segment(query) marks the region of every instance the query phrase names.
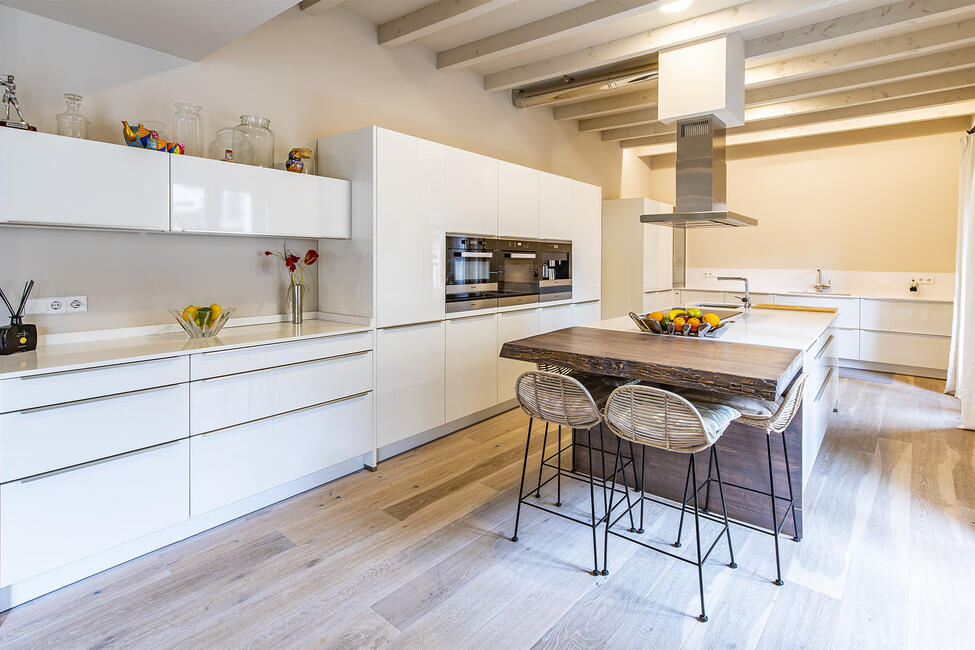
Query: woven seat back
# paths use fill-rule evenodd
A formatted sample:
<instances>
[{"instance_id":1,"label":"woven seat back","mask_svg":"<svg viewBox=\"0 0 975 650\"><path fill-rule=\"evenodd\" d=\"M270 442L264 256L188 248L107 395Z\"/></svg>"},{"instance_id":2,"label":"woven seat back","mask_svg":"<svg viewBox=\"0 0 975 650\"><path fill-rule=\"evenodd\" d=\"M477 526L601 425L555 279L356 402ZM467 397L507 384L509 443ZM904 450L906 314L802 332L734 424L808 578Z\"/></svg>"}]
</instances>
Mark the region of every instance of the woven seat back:
<instances>
[{"instance_id":1,"label":"woven seat back","mask_svg":"<svg viewBox=\"0 0 975 650\"><path fill-rule=\"evenodd\" d=\"M676 452L691 453L710 447L721 434L710 437L699 412L689 401L670 391L643 385L627 385L616 389L610 396L606 404L605 419L608 426L618 437L640 444Z\"/></svg>"},{"instance_id":2,"label":"woven seat back","mask_svg":"<svg viewBox=\"0 0 975 650\"><path fill-rule=\"evenodd\" d=\"M808 377L807 373L803 373L798 379L796 379L784 395L783 400L776 412L770 417L765 427L769 433L781 433L788 427L798 411L801 404L805 385Z\"/></svg>"},{"instance_id":3,"label":"woven seat back","mask_svg":"<svg viewBox=\"0 0 975 650\"><path fill-rule=\"evenodd\" d=\"M588 390L577 379L558 373L539 371L530 371L521 375L516 382L516 397L523 410L531 417L555 424L574 428L587 429L599 423L601 419L600 412Z\"/></svg>"}]
</instances>

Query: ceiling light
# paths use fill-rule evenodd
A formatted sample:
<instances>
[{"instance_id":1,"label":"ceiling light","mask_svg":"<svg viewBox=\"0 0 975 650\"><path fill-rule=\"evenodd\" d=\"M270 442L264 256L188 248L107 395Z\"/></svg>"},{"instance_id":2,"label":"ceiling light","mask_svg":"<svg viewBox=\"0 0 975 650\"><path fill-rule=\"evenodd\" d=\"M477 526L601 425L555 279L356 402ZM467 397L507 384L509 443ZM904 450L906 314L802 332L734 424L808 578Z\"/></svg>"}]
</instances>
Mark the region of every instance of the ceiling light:
<instances>
[{"instance_id":1,"label":"ceiling light","mask_svg":"<svg viewBox=\"0 0 975 650\"><path fill-rule=\"evenodd\" d=\"M691 4L691 0L675 0L660 6L660 11L668 13L674 13L686 10Z\"/></svg>"}]
</instances>

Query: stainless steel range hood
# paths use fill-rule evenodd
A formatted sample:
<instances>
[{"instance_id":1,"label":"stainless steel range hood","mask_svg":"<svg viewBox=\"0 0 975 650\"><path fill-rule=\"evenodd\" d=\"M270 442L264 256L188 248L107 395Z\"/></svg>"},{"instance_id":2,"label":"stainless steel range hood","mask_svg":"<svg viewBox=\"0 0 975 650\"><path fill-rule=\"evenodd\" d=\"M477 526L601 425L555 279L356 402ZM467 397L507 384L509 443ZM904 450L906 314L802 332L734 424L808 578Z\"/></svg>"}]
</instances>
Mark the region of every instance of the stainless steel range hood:
<instances>
[{"instance_id":1,"label":"stainless steel range hood","mask_svg":"<svg viewBox=\"0 0 975 650\"><path fill-rule=\"evenodd\" d=\"M676 207L673 213L641 215L641 222L690 228L705 227L728 227L755 226L758 222L754 219L726 209L726 198L725 125L713 115L677 121L676 185Z\"/></svg>"}]
</instances>

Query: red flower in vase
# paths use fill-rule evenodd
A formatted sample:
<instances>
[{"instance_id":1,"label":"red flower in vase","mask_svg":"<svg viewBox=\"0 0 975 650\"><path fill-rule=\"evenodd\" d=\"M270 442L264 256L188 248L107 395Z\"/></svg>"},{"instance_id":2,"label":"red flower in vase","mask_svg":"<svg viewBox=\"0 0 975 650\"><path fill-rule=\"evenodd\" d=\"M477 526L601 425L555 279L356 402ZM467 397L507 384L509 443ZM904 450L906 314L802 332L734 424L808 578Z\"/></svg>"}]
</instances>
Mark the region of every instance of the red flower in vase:
<instances>
[{"instance_id":1,"label":"red flower in vase","mask_svg":"<svg viewBox=\"0 0 975 650\"><path fill-rule=\"evenodd\" d=\"M304 269L313 264L318 260L319 254L314 250L309 249L306 253L303 259L294 253L286 250L282 253L277 253L270 251L263 252L267 256L274 256L280 259L285 265L290 275L292 285L302 285L304 277Z\"/></svg>"},{"instance_id":2,"label":"red flower in vase","mask_svg":"<svg viewBox=\"0 0 975 650\"><path fill-rule=\"evenodd\" d=\"M314 249L309 249L306 254L303 261L305 265L309 266L314 264L319 258L319 254Z\"/></svg>"}]
</instances>

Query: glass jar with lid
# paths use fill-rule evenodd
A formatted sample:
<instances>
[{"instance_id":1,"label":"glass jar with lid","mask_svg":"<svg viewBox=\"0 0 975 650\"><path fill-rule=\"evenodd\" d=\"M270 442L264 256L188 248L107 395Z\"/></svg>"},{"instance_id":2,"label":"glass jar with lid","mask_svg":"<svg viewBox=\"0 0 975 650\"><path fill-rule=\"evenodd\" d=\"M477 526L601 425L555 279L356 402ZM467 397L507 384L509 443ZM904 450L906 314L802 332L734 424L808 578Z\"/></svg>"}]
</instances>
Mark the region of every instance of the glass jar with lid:
<instances>
[{"instance_id":1,"label":"glass jar with lid","mask_svg":"<svg viewBox=\"0 0 975 650\"><path fill-rule=\"evenodd\" d=\"M214 139L209 146L207 157L216 160L227 160L228 151L230 154L230 160L233 160L233 127L226 127L218 130Z\"/></svg>"},{"instance_id":2,"label":"glass jar with lid","mask_svg":"<svg viewBox=\"0 0 975 650\"><path fill-rule=\"evenodd\" d=\"M80 111L80 105L83 98L81 95L70 93L65 93L64 96L66 103L66 110L56 116L57 122L57 129L58 135L84 139L88 138L88 120Z\"/></svg>"},{"instance_id":3,"label":"glass jar with lid","mask_svg":"<svg viewBox=\"0 0 975 650\"><path fill-rule=\"evenodd\" d=\"M203 128L200 112L203 108L197 105L185 103L174 103L176 110L172 119L172 140L183 145L186 155L202 156L204 154L203 147L204 143Z\"/></svg>"},{"instance_id":4,"label":"glass jar with lid","mask_svg":"<svg viewBox=\"0 0 975 650\"><path fill-rule=\"evenodd\" d=\"M233 145L232 149L234 161L250 165L272 168L274 157L274 133L269 129L270 120L261 116L251 115L241 115L240 122L233 130Z\"/></svg>"}]
</instances>

